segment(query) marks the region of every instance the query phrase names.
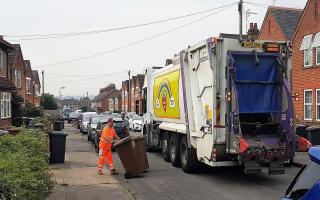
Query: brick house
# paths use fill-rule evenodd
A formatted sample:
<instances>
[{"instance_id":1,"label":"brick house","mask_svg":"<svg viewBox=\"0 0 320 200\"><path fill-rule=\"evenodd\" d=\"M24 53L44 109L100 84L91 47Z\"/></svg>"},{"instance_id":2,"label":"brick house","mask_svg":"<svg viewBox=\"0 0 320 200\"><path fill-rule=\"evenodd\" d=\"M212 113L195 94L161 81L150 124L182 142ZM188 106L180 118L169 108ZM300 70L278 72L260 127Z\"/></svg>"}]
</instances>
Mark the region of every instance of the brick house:
<instances>
[{"instance_id":1,"label":"brick house","mask_svg":"<svg viewBox=\"0 0 320 200\"><path fill-rule=\"evenodd\" d=\"M134 81L135 85L134 96L134 110L137 114L142 115L142 95L141 93L144 82L144 76L143 74L139 74L135 77Z\"/></svg>"},{"instance_id":2,"label":"brick house","mask_svg":"<svg viewBox=\"0 0 320 200\"><path fill-rule=\"evenodd\" d=\"M33 92L33 104L37 107L39 107L41 102L41 92L40 94L41 85L39 75L37 70L32 70L32 80L33 88L32 86Z\"/></svg>"},{"instance_id":3,"label":"brick house","mask_svg":"<svg viewBox=\"0 0 320 200\"><path fill-rule=\"evenodd\" d=\"M129 109L128 103L129 105L129 80L124 80L126 81L122 81L122 87L121 92L122 90L121 107L123 112L128 112L128 107Z\"/></svg>"},{"instance_id":4,"label":"brick house","mask_svg":"<svg viewBox=\"0 0 320 200\"><path fill-rule=\"evenodd\" d=\"M22 47L18 44L13 44L13 50L9 52L8 56L9 74L9 78L13 84L14 84L17 89L17 94L21 96L24 100L25 103L26 97L26 84L25 69L25 65L21 48Z\"/></svg>"},{"instance_id":5,"label":"brick house","mask_svg":"<svg viewBox=\"0 0 320 200\"><path fill-rule=\"evenodd\" d=\"M121 90L117 90L115 91L111 94L109 96L109 106L108 110L110 111L114 111L115 110L119 111L121 110L121 106L122 92Z\"/></svg>"},{"instance_id":6,"label":"brick house","mask_svg":"<svg viewBox=\"0 0 320 200\"><path fill-rule=\"evenodd\" d=\"M300 18L303 10L301 9L290 8L282 7L278 7L270 6L267 11L262 25L260 31L260 33L258 39L263 40L286 41L290 41L293 35Z\"/></svg>"},{"instance_id":7,"label":"brick house","mask_svg":"<svg viewBox=\"0 0 320 200\"><path fill-rule=\"evenodd\" d=\"M33 90L32 73L31 64L29 60L24 60L24 64L25 70L24 69L25 75L25 99L24 97L25 103L29 102L27 103L33 104L33 96L34 98Z\"/></svg>"},{"instance_id":8,"label":"brick house","mask_svg":"<svg viewBox=\"0 0 320 200\"><path fill-rule=\"evenodd\" d=\"M111 84L106 87L101 89L100 90L99 94L94 98L95 106L94 104L95 109L98 113L108 111L109 109L109 96L116 91L116 89L115 84Z\"/></svg>"},{"instance_id":9,"label":"brick house","mask_svg":"<svg viewBox=\"0 0 320 200\"><path fill-rule=\"evenodd\" d=\"M9 52L13 49L13 46L9 43L4 40L2 36L0 36L0 129L4 129L10 127L12 123L12 113L11 100L13 92L16 90L15 86L12 84L9 78L10 74L8 63L8 56Z\"/></svg>"},{"instance_id":10,"label":"brick house","mask_svg":"<svg viewBox=\"0 0 320 200\"><path fill-rule=\"evenodd\" d=\"M320 123L320 0L308 0L294 34L292 40L293 47L292 48L293 63L292 74L292 93L297 97L294 102L296 114L296 118L298 122L315 123Z\"/></svg>"},{"instance_id":11,"label":"brick house","mask_svg":"<svg viewBox=\"0 0 320 200\"><path fill-rule=\"evenodd\" d=\"M130 110L128 111L132 112L135 112L136 111L135 106L135 97L136 83L135 79L136 81L136 76L132 76L130 80L130 86L131 88L129 92L130 92L130 100L129 98Z\"/></svg>"}]
</instances>

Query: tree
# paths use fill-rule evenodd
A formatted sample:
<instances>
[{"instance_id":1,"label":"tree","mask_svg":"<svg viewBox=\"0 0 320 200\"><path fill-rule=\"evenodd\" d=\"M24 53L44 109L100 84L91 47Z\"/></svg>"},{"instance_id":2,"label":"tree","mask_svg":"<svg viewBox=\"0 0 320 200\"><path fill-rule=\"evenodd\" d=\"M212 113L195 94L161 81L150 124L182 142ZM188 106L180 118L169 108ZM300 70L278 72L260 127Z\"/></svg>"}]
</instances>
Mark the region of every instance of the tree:
<instances>
[{"instance_id":1,"label":"tree","mask_svg":"<svg viewBox=\"0 0 320 200\"><path fill-rule=\"evenodd\" d=\"M48 93L44 93L44 95L43 93L41 97L42 99L42 105L44 108L44 110L56 110L58 109L58 105L57 100L53 95Z\"/></svg>"},{"instance_id":2,"label":"tree","mask_svg":"<svg viewBox=\"0 0 320 200\"><path fill-rule=\"evenodd\" d=\"M19 95L15 93L13 93L11 102L12 108L12 125L15 126L21 126L22 124L22 119L23 111L22 104L24 101L24 99Z\"/></svg>"},{"instance_id":3,"label":"tree","mask_svg":"<svg viewBox=\"0 0 320 200\"><path fill-rule=\"evenodd\" d=\"M23 109L23 113L24 117L41 117L42 115L42 113L41 109L36 107L32 104L28 102L26 102L25 107Z\"/></svg>"}]
</instances>

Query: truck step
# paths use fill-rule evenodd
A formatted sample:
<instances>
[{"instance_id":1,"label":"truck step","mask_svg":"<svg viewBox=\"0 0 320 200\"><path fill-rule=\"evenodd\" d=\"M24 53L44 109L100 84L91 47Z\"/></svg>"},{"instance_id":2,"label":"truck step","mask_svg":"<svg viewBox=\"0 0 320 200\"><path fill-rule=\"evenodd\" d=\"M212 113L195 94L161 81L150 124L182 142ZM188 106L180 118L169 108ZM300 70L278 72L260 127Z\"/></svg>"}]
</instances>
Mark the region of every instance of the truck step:
<instances>
[{"instance_id":1,"label":"truck step","mask_svg":"<svg viewBox=\"0 0 320 200\"><path fill-rule=\"evenodd\" d=\"M245 167L244 172L244 174L254 174L261 173L262 169L259 167Z\"/></svg>"}]
</instances>

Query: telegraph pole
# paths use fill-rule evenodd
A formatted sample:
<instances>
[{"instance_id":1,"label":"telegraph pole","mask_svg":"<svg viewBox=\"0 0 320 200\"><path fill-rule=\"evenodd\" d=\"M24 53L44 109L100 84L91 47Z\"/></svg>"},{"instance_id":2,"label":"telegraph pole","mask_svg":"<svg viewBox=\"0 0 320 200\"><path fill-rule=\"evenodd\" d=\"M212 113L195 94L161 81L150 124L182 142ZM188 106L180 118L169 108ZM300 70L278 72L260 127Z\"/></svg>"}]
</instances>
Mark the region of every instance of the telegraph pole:
<instances>
[{"instance_id":1,"label":"telegraph pole","mask_svg":"<svg viewBox=\"0 0 320 200\"><path fill-rule=\"evenodd\" d=\"M242 31L243 33L242 29L243 19L243 0L240 0L238 5L239 17L239 39L242 40L243 38Z\"/></svg>"},{"instance_id":2,"label":"telegraph pole","mask_svg":"<svg viewBox=\"0 0 320 200\"><path fill-rule=\"evenodd\" d=\"M129 90L128 94L129 92L128 97L128 112L132 111L131 110L131 84L130 77L131 79L130 74L130 70L128 71L129 81L129 85L128 83L129 87L129 88L128 92Z\"/></svg>"},{"instance_id":3,"label":"telegraph pole","mask_svg":"<svg viewBox=\"0 0 320 200\"><path fill-rule=\"evenodd\" d=\"M42 70L42 94L44 94L44 70Z\"/></svg>"}]
</instances>

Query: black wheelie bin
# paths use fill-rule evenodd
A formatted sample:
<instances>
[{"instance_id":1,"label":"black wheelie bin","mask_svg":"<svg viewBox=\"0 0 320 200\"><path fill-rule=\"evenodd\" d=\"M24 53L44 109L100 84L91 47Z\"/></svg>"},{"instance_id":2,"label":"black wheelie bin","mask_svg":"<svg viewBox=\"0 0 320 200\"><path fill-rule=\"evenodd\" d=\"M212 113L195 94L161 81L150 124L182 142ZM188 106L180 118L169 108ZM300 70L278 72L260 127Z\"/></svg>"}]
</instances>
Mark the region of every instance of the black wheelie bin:
<instances>
[{"instance_id":1,"label":"black wheelie bin","mask_svg":"<svg viewBox=\"0 0 320 200\"><path fill-rule=\"evenodd\" d=\"M51 164L60 163L64 163L65 161L66 138L67 134L62 131L54 131L50 133L49 132L50 148L50 162Z\"/></svg>"}]
</instances>

